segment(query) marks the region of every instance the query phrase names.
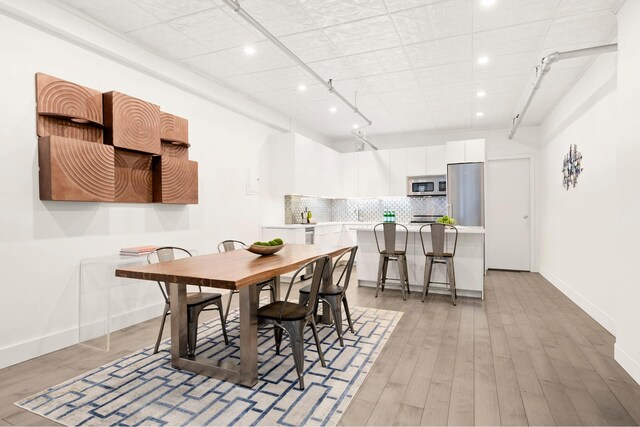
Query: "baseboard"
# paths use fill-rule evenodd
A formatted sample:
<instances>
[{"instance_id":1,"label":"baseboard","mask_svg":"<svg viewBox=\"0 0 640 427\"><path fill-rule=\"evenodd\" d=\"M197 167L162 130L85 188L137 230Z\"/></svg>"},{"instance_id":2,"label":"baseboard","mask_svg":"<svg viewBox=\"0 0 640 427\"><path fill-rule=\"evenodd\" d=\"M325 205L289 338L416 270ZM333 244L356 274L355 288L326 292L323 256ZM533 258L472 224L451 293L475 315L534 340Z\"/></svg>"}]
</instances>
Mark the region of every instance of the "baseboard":
<instances>
[{"instance_id":1,"label":"baseboard","mask_svg":"<svg viewBox=\"0 0 640 427\"><path fill-rule=\"evenodd\" d=\"M0 368L4 368L54 351L76 344L78 341L78 329L76 327L66 330L57 332L46 336L5 347L0 349Z\"/></svg>"},{"instance_id":2,"label":"baseboard","mask_svg":"<svg viewBox=\"0 0 640 427\"><path fill-rule=\"evenodd\" d=\"M573 288L547 269L545 267L539 266L539 271L541 275L588 314L609 332L615 336L616 330L616 320L610 316Z\"/></svg>"},{"instance_id":3,"label":"baseboard","mask_svg":"<svg viewBox=\"0 0 640 427\"><path fill-rule=\"evenodd\" d=\"M1 348L0 349L0 369L76 344L79 342L79 329L77 326L66 330L57 332L31 340ZM114 316L111 318L112 332L153 318L161 315L164 304L162 303L140 308L134 311ZM104 331L104 324L106 320L91 323L89 331ZM94 336L84 335L82 340L103 335L96 332ZM83 326L84 331L87 326Z\"/></svg>"},{"instance_id":4,"label":"baseboard","mask_svg":"<svg viewBox=\"0 0 640 427\"><path fill-rule=\"evenodd\" d=\"M636 383L640 384L640 363L634 359L627 353L619 347L617 343L614 346L614 358L621 366L636 382Z\"/></svg>"}]
</instances>

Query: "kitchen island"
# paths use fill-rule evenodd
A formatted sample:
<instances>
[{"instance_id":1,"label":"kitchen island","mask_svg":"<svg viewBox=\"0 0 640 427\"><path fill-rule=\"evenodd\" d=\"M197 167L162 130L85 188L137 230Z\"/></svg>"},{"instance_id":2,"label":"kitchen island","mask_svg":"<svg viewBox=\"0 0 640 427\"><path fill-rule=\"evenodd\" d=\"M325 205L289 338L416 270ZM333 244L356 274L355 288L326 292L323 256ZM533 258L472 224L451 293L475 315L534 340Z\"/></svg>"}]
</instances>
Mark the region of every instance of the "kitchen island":
<instances>
[{"instance_id":1,"label":"kitchen island","mask_svg":"<svg viewBox=\"0 0 640 427\"><path fill-rule=\"evenodd\" d=\"M463 296L483 298L485 267L485 258L484 241L485 231L483 227L474 227L456 226L459 232L456 253L454 259L458 296ZM357 274L359 286L375 287L377 278L379 255L377 248L372 225L347 225L348 230L357 232L357 241L359 248L357 255ZM409 281L411 291L421 293L424 280L425 256L422 248L419 231L420 225L408 224L407 260ZM432 281L445 282L445 265L434 264ZM431 284L429 293L449 293L448 288L443 285ZM387 278L399 278L396 262L390 262ZM430 227L425 227L424 234L426 251L431 251ZM397 281L388 281L384 289L394 291L400 289ZM453 243L453 231L447 231L447 246L450 250ZM403 233L399 230L397 240L403 242ZM382 227L379 227L378 237L382 243Z\"/></svg>"}]
</instances>

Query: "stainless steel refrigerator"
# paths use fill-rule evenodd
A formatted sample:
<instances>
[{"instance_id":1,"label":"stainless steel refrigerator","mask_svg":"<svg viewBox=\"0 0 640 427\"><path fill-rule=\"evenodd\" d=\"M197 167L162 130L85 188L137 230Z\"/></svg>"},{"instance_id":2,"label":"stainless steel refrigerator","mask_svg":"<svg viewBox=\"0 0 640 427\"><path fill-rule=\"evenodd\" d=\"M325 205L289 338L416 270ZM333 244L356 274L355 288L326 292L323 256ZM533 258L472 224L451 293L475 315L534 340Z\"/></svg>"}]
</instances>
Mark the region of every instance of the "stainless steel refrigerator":
<instances>
[{"instance_id":1,"label":"stainless steel refrigerator","mask_svg":"<svg viewBox=\"0 0 640 427\"><path fill-rule=\"evenodd\" d=\"M454 218L457 225L470 226L484 226L484 163L466 163L462 164L449 164L447 172L447 193L448 215Z\"/></svg>"}]
</instances>

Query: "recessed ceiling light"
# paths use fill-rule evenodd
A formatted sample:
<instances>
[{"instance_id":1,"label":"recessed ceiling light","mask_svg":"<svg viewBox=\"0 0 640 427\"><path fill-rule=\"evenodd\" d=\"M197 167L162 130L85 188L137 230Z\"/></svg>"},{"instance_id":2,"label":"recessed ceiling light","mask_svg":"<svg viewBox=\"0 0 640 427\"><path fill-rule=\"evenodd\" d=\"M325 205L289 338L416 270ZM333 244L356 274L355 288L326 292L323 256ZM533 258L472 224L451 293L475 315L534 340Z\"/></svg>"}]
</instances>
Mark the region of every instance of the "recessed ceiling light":
<instances>
[{"instance_id":1,"label":"recessed ceiling light","mask_svg":"<svg viewBox=\"0 0 640 427\"><path fill-rule=\"evenodd\" d=\"M354 124L353 127L353 129L358 129L359 127L359 125L358 124Z\"/></svg>"},{"instance_id":2,"label":"recessed ceiling light","mask_svg":"<svg viewBox=\"0 0 640 427\"><path fill-rule=\"evenodd\" d=\"M480 65L485 65L489 63L489 58L486 56L482 56L477 59L477 63Z\"/></svg>"},{"instance_id":3,"label":"recessed ceiling light","mask_svg":"<svg viewBox=\"0 0 640 427\"><path fill-rule=\"evenodd\" d=\"M476 115L476 117L483 117L484 115L484 113L482 112L477 112Z\"/></svg>"},{"instance_id":4,"label":"recessed ceiling light","mask_svg":"<svg viewBox=\"0 0 640 427\"><path fill-rule=\"evenodd\" d=\"M482 6L487 7L489 7L495 4L496 0L481 0L481 2Z\"/></svg>"},{"instance_id":5,"label":"recessed ceiling light","mask_svg":"<svg viewBox=\"0 0 640 427\"><path fill-rule=\"evenodd\" d=\"M477 95L478 98L481 98L486 96L486 92L483 90L479 90L481 91L478 91L476 95Z\"/></svg>"},{"instance_id":6,"label":"recessed ceiling light","mask_svg":"<svg viewBox=\"0 0 640 427\"><path fill-rule=\"evenodd\" d=\"M243 50L246 55L251 55L255 54L256 51L254 47L252 46L245 46Z\"/></svg>"},{"instance_id":7,"label":"recessed ceiling light","mask_svg":"<svg viewBox=\"0 0 640 427\"><path fill-rule=\"evenodd\" d=\"M301 85L297 85L299 86L297 87L299 91L305 91L307 89L306 85L302 84L299 84Z\"/></svg>"},{"instance_id":8,"label":"recessed ceiling light","mask_svg":"<svg viewBox=\"0 0 640 427\"><path fill-rule=\"evenodd\" d=\"M331 113L335 113L337 112L337 108L334 106L333 106L329 108L329 110Z\"/></svg>"}]
</instances>

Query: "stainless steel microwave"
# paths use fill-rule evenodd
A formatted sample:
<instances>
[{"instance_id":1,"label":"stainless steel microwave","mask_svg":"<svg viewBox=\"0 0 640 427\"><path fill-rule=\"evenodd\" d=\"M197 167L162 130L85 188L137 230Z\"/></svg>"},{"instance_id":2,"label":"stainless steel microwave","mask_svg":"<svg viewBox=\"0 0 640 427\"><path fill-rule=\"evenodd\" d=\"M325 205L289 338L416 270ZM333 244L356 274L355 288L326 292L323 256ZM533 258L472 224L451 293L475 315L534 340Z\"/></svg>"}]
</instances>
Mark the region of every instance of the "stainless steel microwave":
<instances>
[{"instance_id":1,"label":"stainless steel microwave","mask_svg":"<svg viewBox=\"0 0 640 427\"><path fill-rule=\"evenodd\" d=\"M407 196L446 196L446 175L439 175L437 176L411 176L407 178Z\"/></svg>"}]
</instances>

